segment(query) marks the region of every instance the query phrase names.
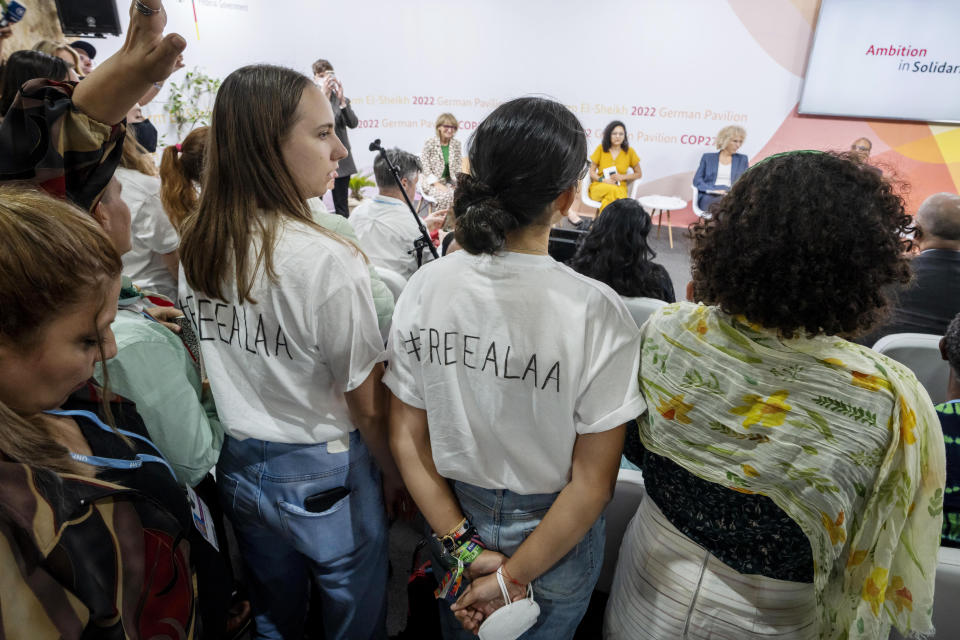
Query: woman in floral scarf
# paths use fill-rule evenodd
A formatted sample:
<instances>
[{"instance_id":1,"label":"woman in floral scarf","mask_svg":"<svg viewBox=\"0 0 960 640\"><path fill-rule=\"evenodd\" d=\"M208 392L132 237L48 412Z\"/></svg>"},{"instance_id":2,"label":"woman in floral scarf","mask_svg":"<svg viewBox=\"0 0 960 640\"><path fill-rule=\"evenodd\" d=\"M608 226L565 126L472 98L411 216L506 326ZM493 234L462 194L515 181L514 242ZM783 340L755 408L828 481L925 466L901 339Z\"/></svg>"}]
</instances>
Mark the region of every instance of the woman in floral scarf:
<instances>
[{"instance_id":1,"label":"woman in floral scarf","mask_svg":"<svg viewBox=\"0 0 960 640\"><path fill-rule=\"evenodd\" d=\"M644 324L640 383L651 410L639 420L647 494L625 537L607 612L608 638L886 638L892 624L905 634L930 634L945 472L944 445L931 401L912 373L900 364L847 340L873 327L886 308L882 287L910 279L900 240L909 223L900 198L880 175L844 158L816 152L797 152L773 157L748 170L719 204L714 217L694 228L693 297L702 304L670 304Z\"/></svg>"}]
</instances>

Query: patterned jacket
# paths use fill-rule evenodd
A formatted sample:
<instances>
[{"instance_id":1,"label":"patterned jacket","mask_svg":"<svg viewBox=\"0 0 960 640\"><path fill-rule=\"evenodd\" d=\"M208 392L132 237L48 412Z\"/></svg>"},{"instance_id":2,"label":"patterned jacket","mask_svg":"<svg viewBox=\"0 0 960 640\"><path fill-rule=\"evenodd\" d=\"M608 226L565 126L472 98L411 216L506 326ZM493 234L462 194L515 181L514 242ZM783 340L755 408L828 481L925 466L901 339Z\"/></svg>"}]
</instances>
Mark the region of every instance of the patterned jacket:
<instances>
[{"instance_id":1,"label":"patterned jacket","mask_svg":"<svg viewBox=\"0 0 960 640\"><path fill-rule=\"evenodd\" d=\"M123 122L111 126L92 120L73 106L72 97L75 83L35 79L25 83L0 125L0 181L26 181L38 184L41 188L55 196L67 199L88 211L95 205L120 162L125 129Z\"/></svg>"},{"instance_id":2,"label":"patterned jacket","mask_svg":"<svg viewBox=\"0 0 960 640\"><path fill-rule=\"evenodd\" d=\"M434 136L425 141L420 158L423 170L425 190L434 183L440 181L444 171L444 161L439 137ZM449 156L450 182L455 185L457 174L461 173L462 161L462 147L459 141L454 138L449 142Z\"/></svg>"},{"instance_id":3,"label":"patterned jacket","mask_svg":"<svg viewBox=\"0 0 960 640\"><path fill-rule=\"evenodd\" d=\"M57 638L84 640L139 640L158 639L188 640L199 638L196 577L190 561L191 512L188 505L161 505L158 500L137 490L97 478L50 472L7 460L0 453L0 639Z\"/></svg>"}]
</instances>

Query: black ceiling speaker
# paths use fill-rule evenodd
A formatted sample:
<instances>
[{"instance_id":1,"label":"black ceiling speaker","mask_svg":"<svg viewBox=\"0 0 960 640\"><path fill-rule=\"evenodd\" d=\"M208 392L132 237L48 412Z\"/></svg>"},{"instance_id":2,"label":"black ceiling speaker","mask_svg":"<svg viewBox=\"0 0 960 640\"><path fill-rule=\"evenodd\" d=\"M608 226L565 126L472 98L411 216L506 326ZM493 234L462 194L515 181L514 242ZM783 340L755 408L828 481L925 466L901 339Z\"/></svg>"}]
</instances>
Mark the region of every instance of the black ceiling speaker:
<instances>
[{"instance_id":1,"label":"black ceiling speaker","mask_svg":"<svg viewBox=\"0 0 960 640\"><path fill-rule=\"evenodd\" d=\"M86 35L101 36L105 34L117 35L121 33L118 13L115 0L55 0L62 29L66 36L82 36Z\"/></svg>"}]
</instances>

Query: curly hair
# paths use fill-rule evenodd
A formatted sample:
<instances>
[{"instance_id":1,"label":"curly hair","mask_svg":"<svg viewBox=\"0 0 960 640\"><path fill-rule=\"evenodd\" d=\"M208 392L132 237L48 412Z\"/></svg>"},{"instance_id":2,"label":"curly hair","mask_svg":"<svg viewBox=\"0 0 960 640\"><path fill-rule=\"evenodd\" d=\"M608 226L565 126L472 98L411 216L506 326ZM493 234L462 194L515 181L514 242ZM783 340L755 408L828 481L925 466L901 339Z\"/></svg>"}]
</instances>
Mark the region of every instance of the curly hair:
<instances>
[{"instance_id":1,"label":"curly hair","mask_svg":"<svg viewBox=\"0 0 960 640\"><path fill-rule=\"evenodd\" d=\"M647 242L647 237L652 226L651 218L635 199L619 199L608 205L594 223L582 241L570 263L571 268L582 274L605 283L620 295L627 297L644 297L664 299L665 269L651 261L657 256Z\"/></svg>"},{"instance_id":2,"label":"curly hair","mask_svg":"<svg viewBox=\"0 0 960 640\"><path fill-rule=\"evenodd\" d=\"M901 196L879 173L852 160L848 155L808 152L777 155L757 164L741 176L727 195L714 206L713 218L693 225L692 273L695 300L718 306L731 315L742 314L750 321L775 330L788 339L798 334L852 337L865 333L884 317L889 302L883 292L886 285L908 282L912 273L903 251L910 245L902 236L911 229Z\"/></svg>"},{"instance_id":3,"label":"curly hair","mask_svg":"<svg viewBox=\"0 0 960 640\"><path fill-rule=\"evenodd\" d=\"M960 375L960 313L952 319L944 335L943 342L943 350L950 366L956 375Z\"/></svg>"}]
</instances>

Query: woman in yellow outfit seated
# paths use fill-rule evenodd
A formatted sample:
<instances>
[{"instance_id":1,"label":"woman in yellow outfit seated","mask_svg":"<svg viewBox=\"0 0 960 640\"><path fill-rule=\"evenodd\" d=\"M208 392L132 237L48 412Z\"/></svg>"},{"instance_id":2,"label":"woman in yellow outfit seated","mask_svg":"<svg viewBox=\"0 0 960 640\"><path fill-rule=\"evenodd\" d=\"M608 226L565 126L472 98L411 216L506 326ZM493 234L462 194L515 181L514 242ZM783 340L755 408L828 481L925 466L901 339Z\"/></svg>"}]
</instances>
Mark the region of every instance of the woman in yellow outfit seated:
<instances>
[{"instance_id":1,"label":"woman in yellow outfit seated","mask_svg":"<svg viewBox=\"0 0 960 640\"><path fill-rule=\"evenodd\" d=\"M591 156L589 173L592 181L589 188L589 198L601 202L600 213L612 201L628 197L628 183L641 178L640 159L635 150L630 148L627 138L625 126L621 121L612 121L604 129L602 140ZM627 171L632 168L633 173L628 175Z\"/></svg>"}]
</instances>

